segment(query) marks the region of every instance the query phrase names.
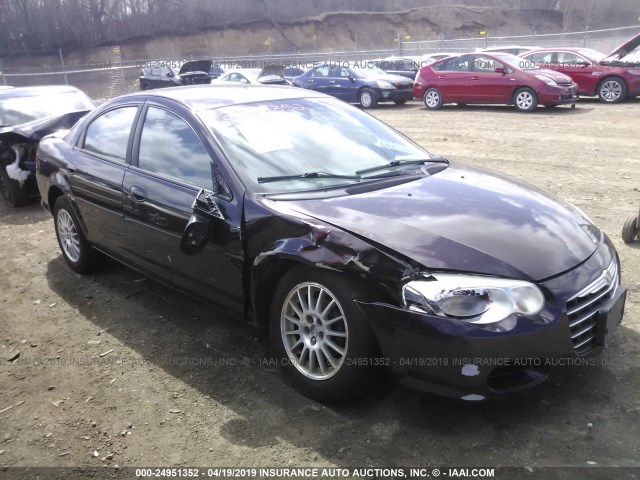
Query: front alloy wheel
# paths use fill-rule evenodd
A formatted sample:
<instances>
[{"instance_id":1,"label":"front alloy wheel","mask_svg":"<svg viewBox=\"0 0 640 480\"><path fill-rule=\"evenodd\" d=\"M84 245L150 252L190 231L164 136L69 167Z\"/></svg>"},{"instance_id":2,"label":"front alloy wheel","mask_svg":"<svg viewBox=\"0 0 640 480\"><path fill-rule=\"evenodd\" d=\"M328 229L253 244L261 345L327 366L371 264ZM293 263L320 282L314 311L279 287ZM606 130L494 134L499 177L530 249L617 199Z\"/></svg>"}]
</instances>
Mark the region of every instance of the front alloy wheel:
<instances>
[{"instance_id":1,"label":"front alloy wheel","mask_svg":"<svg viewBox=\"0 0 640 480\"><path fill-rule=\"evenodd\" d=\"M530 88L522 88L515 93L514 98L514 105L517 110L523 112L530 112L536 109L538 104L538 100L535 91Z\"/></svg>"},{"instance_id":2,"label":"front alloy wheel","mask_svg":"<svg viewBox=\"0 0 640 480\"><path fill-rule=\"evenodd\" d=\"M625 98L627 92L626 85L622 79L616 78L610 78L604 80L598 88L598 95L601 100L606 103L615 103L619 102Z\"/></svg>"},{"instance_id":3,"label":"front alloy wheel","mask_svg":"<svg viewBox=\"0 0 640 480\"><path fill-rule=\"evenodd\" d=\"M361 89L359 96L359 102L363 109L367 109L374 108L378 105L378 100L376 96L374 91L368 88Z\"/></svg>"},{"instance_id":4,"label":"front alloy wheel","mask_svg":"<svg viewBox=\"0 0 640 480\"><path fill-rule=\"evenodd\" d=\"M338 372L342 366L349 346L349 334L344 312L336 297L327 289L320 284L304 282L298 285L290 292L285 301L282 309L280 326L283 345L288 356L298 371L307 377L316 380L322 380L330 378Z\"/></svg>"},{"instance_id":5,"label":"front alloy wheel","mask_svg":"<svg viewBox=\"0 0 640 480\"><path fill-rule=\"evenodd\" d=\"M298 390L312 398L322 401L336 401L359 395L375 384L379 369L384 363L377 355L378 350L377 341L368 321L358 306L355 300L372 301L371 293L357 280L342 274L330 273L299 266L288 270L282 277L273 295L270 311L270 336L272 348L283 371Z\"/></svg>"}]
</instances>

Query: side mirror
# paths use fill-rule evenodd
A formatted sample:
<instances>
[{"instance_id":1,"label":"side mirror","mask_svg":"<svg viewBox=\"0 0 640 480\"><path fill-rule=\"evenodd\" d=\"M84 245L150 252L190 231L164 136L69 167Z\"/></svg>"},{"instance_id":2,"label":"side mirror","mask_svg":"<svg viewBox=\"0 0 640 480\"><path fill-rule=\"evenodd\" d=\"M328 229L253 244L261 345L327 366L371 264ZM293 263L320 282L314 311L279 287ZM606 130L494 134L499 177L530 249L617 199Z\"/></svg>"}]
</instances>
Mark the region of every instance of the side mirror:
<instances>
[{"instance_id":1,"label":"side mirror","mask_svg":"<svg viewBox=\"0 0 640 480\"><path fill-rule=\"evenodd\" d=\"M355 77L351 76L349 76L349 80L352 82L355 82L356 81Z\"/></svg>"},{"instance_id":2,"label":"side mirror","mask_svg":"<svg viewBox=\"0 0 640 480\"><path fill-rule=\"evenodd\" d=\"M187 255L194 255L204 250L211 236L211 229L210 222L206 219L194 213L191 217L183 234L180 244L180 250Z\"/></svg>"},{"instance_id":3,"label":"side mirror","mask_svg":"<svg viewBox=\"0 0 640 480\"><path fill-rule=\"evenodd\" d=\"M576 63L579 66L585 68L583 67L587 67L591 65L589 62L585 61L580 61Z\"/></svg>"},{"instance_id":4,"label":"side mirror","mask_svg":"<svg viewBox=\"0 0 640 480\"><path fill-rule=\"evenodd\" d=\"M503 74L501 75L506 75L506 69L503 67L496 67L494 71L496 73Z\"/></svg>"},{"instance_id":5,"label":"side mirror","mask_svg":"<svg viewBox=\"0 0 640 480\"><path fill-rule=\"evenodd\" d=\"M215 236L212 227L212 220L216 219L221 220L226 220L217 204L214 193L208 190L202 189L196 197L192 206L193 213L183 233L180 243L180 250L187 255L194 255L202 252L210 241L223 244L228 236L228 227L225 223L216 229Z\"/></svg>"},{"instance_id":6,"label":"side mirror","mask_svg":"<svg viewBox=\"0 0 640 480\"><path fill-rule=\"evenodd\" d=\"M170 77L174 77L174 74L172 72L168 72L166 75L166 76L172 78Z\"/></svg>"}]
</instances>

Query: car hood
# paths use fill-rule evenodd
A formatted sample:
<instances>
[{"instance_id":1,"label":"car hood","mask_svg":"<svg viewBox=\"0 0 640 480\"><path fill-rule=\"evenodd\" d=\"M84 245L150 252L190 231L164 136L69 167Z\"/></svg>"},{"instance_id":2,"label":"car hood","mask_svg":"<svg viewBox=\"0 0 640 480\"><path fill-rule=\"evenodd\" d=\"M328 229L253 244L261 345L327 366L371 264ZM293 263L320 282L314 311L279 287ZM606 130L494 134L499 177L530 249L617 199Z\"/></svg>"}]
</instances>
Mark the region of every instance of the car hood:
<instances>
[{"instance_id":1,"label":"car hood","mask_svg":"<svg viewBox=\"0 0 640 480\"><path fill-rule=\"evenodd\" d=\"M179 71L179 75L183 75L189 73L203 72L207 74L210 70L212 64L212 60L198 60L196 61L191 61L184 63L181 67Z\"/></svg>"},{"instance_id":2,"label":"car hood","mask_svg":"<svg viewBox=\"0 0 640 480\"><path fill-rule=\"evenodd\" d=\"M451 166L440 173L398 186L362 194L322 199L287 201L288 206L293 210L345 230L383 248L392 250L421 264L426 268L461 271L539 281L572 269L590 256L602 240L602 233L582 214L575 207L554 198L542 191L508 177L471 167Z\"/></svg>"},{"instance_id":3,"label":"car hood","mask_svg":"<svg viewBox=\"0 0 640 480\"><path fill-rule=\"evenodd\" d=\"M610 63L614 65L619 62L623 62L626 64L640 65L640 34L637 34L629 39L609 53L601 63L606 65Z\"/></svg>"},{"instance_id":4,"label":"car hood","mask_svg":"<svg viewBox=\"0 0 640 480\"><path fill-rule=\"evenodd\" d=\"M45 136L59 130L66 130L71 128L76 122L87 114L89 110L70 112L62 115L42 118L18 125L0 128L0 139L10 144L26 140L31 141L39 141Z\"/></svg>"},{"instance_id":5,"label":"car hood","mask_svg":"<svg viewBox=\"0 0 640 480\"><path fill-rule=\"evenodd\" d=\"M559 84L572 84L572 79L566 75L556 71L548 69L540 69L542 70L537 70L533 72L534 74L547 76Z\"/></svg>"}]
</instances>

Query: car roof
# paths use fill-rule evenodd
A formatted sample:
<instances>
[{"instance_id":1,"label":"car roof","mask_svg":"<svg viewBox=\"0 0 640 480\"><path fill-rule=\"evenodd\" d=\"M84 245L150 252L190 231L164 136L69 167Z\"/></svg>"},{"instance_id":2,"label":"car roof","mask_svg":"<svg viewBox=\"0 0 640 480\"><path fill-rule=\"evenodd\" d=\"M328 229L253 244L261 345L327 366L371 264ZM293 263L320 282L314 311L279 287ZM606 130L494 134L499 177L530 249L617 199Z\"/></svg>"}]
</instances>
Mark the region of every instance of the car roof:
<instances>
[{"instance_id":1,"label":"car roof","mask_svg":"<svg viewBox=\"0 0 640 480\"><path fill-rule=\"evenodd\" d=\"M225 84L218 83L209 85L184 86L147 91L143 94L150 98L167 98L183 104L192 110L197 111L233 105L278 100L325 97L326 95L308 90L289 86L272 86L257 84ZM126 95L117 98L140 97L140 92Z\"/></svg>"},{"instance_id":2,"label":"car roof","mask_svg":"<svg viewBox=\"0 0 640 480\"><path fill-rule=\"evenodd\" d=\"M64 85L57 86L44 86L20 87L4 89L0 89L0 96L5 98L8 97L14 97L37 96L68 93L85 93L75 87Z\"/></svg>"}]
</instances>

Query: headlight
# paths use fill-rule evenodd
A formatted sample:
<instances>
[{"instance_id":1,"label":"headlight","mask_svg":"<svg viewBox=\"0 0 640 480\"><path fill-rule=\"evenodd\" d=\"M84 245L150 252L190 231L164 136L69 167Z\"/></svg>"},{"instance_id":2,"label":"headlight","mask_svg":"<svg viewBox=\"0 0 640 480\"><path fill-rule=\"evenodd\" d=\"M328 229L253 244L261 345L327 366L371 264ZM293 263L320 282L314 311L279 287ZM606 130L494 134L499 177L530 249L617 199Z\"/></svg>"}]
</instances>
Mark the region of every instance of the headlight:
<instances>
[{"instance_id":1,"label":"headlight","mask_svg":"<svg viewBox=\"0 0 640 480\"><path fill-rule=\"evenodd\" d=\"M535 75L538 79L544 82L548 85L553 86L558 86L558 84L552 79L544 75Z\"/></svg>"},{"instance_id":2,"label":"headlight","mask_svg":"<svg viewBox=\"0 0 640 480\"><path fill-rule=\"evenodd\" d=\"M471 324L486 324L498 322L514 314L519 314L531 316L540 313L544 306L544 297L537 285L524 281L468 275L442 274L435 273L425 279L410 282L403 286L403 299L406 307L441 317L457 319Z\"/></svg>"},{"instance_id":3,"label":"headlight","mask_svg":"<svg viewBox=\"0 0 640 480\"><path fill-rule=\"evenodd\" d=\"M395 87L392 83L385 81L377 81L377 84L380 89L394 89Z\"/></svg>"}]
</instances>

